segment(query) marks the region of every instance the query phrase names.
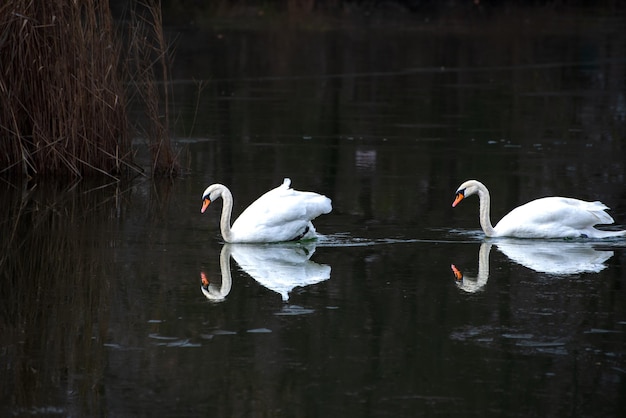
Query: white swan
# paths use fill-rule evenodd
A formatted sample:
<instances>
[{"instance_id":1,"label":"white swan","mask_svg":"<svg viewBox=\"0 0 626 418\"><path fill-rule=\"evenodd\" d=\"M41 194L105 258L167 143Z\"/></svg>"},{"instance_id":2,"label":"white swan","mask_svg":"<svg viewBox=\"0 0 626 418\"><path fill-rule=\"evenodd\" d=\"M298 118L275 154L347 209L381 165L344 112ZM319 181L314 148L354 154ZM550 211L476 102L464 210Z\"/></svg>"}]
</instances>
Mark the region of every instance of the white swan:
<instances>
[{"instance_id":1,"label":"white swan","mask_svg":"<svg viewBox=\"0 0 626 418\"><path fill-rule=\"evenodd\" d=\"M331 200L325 196L312 192L297 191L290 188L291 179L285 178L283 184L267 192L245 209L231 227L230 223L233 204L233 198L229 189L221 184L210 185L204 192L202 198L203 202L201 211L203 214L210 203L221 197L224 201L221 216L220 227L222 235L225 241L231 243L262 243L294 241L312 239L316 237L316 232L311 220L322 214L326 214L332 211Z\"/></svg>"},{"instance_id":2,"label":"white swan","mask_svg":"<svg viewBox=\"0 0 626 418\"><path fill-rule=\"evenodd\" d=\"M548 197L537 199L516 208L503 217L494 228L490 220L490 195L486 187L481 183L475 180L468 180L459 186L456 192L456 197L452 205L454 207L466 197L477 193L480 201L480 224L487 237L548 238L606 238L626 235L626 231L602 231L593 227L598 224L612 224L615 220L604 211L610 208L598 201L589 202L571 198L559 197Z\"/></svg>"}]
</instances>

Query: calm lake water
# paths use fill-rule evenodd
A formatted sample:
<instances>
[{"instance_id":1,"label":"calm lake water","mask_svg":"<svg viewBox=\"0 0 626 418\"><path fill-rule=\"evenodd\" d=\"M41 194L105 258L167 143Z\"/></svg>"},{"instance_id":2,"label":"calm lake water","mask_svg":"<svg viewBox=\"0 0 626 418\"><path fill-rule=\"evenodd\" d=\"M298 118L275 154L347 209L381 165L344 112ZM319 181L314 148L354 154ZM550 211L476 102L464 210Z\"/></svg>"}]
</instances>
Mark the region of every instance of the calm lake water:
<instances>
[{"instance_id":1,"label":"calm lake water","mask_svg":"<svg viewBox=\"0 0 626 418\"><path fill-rule=\"evenodd\" d=\"M84 181L73 186L44 183L16 188L2 183L0 318L0 416L155 416L268 417L535 416L616 417L626 415L626 242L485 240L478 223L478 199L470 198L454 209L450 207L458 184L471 177L481 180L491 189L493 223L515 206L537 197L563 195L606 202L618 227L626 228L626 42L622 16L600 17L588 11L562 14L533 10L464 20L411 17L401 20L256 24L234 29L231 21L209 21L170 30L179 34L173 71L177 146L188 170L181 178L109 185ZM317 243L261 246L224 245L218 229L220 202L200 215L201 193L212 182L226 183L235 195L235 216L263 192L279 185L288 176L294 188L321 192L333 200L333 212L314 221L321 238ZM207 292L200 287L202 274L211 284ZM464 274L457 282L451 264Z\"/></svg>"}]
</instances>

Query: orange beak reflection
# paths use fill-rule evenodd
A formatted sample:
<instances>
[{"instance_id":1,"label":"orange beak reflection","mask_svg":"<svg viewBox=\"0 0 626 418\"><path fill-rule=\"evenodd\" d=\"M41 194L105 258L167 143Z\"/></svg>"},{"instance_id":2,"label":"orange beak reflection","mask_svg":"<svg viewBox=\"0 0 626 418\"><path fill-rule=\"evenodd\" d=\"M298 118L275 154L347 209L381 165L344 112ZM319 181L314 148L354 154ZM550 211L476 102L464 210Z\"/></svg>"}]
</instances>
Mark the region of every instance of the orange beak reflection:
<instances>
[{"instance_id":1,"label":"orange beak reflection","mask_svg":"<svg viewBox=\"0 0 626 418\"><path fill-rule=\"evenodd\" d=\"M211 202L208 197L203 200L201 211L201 213L204 213Z\"/></svg>"},{"instance_id":2,"label":"orange beak reflection","mask_svg":"<svg viewBox=\"0 0 626 418\"><path fill-rule=\"evenodd\" d=\"M460 193L457 193L454 201L452 205L452 207L454 207L464 199L464 197L463 193L459 192Z\"/></svg>"},{"instance_id":3,"label":"orange beak reflection","mask_svg":"<svg viewBox=\"0 0 626 418\"><path fill-rule=\"evenodd\" d=\"M459 281L460 281L463 279L463 275L461 271L453 264L451 264L451 268L456 280Z\"/></svg>"}]
</instances>

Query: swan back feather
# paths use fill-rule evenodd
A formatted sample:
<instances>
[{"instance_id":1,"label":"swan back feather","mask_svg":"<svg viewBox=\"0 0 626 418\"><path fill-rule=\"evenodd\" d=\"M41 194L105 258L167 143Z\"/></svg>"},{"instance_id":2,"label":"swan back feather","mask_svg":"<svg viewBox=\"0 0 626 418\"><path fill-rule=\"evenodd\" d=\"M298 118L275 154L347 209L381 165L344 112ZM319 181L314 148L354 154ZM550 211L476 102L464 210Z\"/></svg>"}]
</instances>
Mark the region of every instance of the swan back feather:
<instances>
[{"instance_id":1,"label":"swan back feather","mask_svg":"<svg viewBox=\"0 0 626 418\"><path fill-rule=\"evenodd\" d=\"M286 177L281 185L265 193L244 210L230 228L230 213L232 209L232 195L225 186L213 187L217 185L209 186L205 192L204 198L215 198L221 195L224 199L221 225L222 235L227 242L238 242L242 243L277 242L311 239L316 237L316 231L311 221L320 215L330 213L332 209L331 201L328 197L312 192L294 190L290 187L291 181ZM217 189L222 190L219 195ZM223 221L226 215L227 222Z\"/></svg>"}]
</instances>

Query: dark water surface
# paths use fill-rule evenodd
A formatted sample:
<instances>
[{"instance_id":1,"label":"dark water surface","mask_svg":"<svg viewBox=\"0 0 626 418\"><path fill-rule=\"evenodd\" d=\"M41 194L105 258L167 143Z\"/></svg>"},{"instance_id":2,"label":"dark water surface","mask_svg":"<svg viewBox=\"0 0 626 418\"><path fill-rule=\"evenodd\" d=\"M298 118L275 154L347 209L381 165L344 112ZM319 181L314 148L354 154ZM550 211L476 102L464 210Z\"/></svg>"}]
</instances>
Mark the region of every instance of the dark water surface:
<instances>
[{"instance_id":1,"label":"dark water surface","mask_svg":"<svg viewBox=\"0 0 626 418\"><path fill-rule=\"evenodd\" d=\"M493 223L516 205L547 195L565 195L607 203L618 227L626 227L626 38L623 15L605 18L589 13L561 15L529 11L467 21L447 20L372 21L327 27L234 28L217 21L180 30L174 69L178 145L190 171L174 181L141 181L104 187L86 181L70 187L40 183L35 188L2 186L0 318L0 416L168 416L263 417L536 416L617 417L626 415L626 242L485 240L479 228L477 198L451 209L456 187L467 178L481 179L491 190ZM263 192L279 184L289 176L295 189L319 191L333 199L333 212L314 222L323 237L316 243L264 246L223 245L218 228L220 203L200 215L201 193L212 182L222 182L233 190L236 214ZM201 291L201 273L212 283L208 292ZM451 263L465 274L457 283Z\"/></svg>"}]
</instances>

